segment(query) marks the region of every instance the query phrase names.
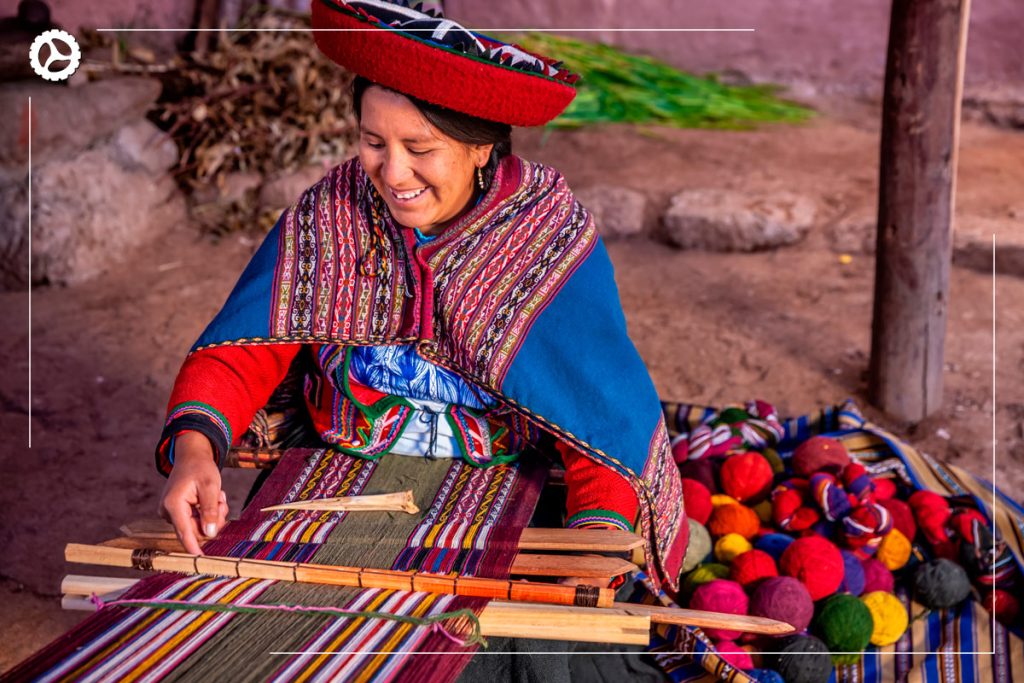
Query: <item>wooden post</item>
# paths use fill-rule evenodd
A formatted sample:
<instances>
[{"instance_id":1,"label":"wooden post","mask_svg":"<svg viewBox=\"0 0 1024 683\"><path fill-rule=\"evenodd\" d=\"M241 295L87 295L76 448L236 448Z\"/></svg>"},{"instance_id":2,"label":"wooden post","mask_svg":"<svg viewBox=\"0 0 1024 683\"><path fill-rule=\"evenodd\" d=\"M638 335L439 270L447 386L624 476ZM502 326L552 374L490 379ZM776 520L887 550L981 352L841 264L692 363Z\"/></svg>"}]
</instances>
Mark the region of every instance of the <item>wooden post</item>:
<instances>
[{"instance_id":1,"label":"wooden post","mask_svg":"<svg viewBox=\"0 0 1024 683\"><path fill-rule=\"evenodd\" d=\"M870 370L870 398L875 405L896 418L917 422L939 408L942 400L944 339L947 318L952 247L952 228L960 112L970 0L893 0L886 70L880 162L880 186L875 287Z\"/></svg>"}]
</instances>

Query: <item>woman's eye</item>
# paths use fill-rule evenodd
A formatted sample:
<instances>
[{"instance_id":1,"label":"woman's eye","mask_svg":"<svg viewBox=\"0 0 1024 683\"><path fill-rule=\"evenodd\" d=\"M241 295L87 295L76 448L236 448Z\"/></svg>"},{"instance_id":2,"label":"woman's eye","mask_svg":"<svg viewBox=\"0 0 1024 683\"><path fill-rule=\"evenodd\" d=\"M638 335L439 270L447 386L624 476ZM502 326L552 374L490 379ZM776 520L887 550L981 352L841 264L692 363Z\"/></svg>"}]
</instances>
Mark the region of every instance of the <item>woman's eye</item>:
<instances>
[{"instance_id":1,"label":"woman's eye","mask_svg":"<svg viewBox=\"0 0 1024 683\"><path fill-rule=\"evenodd\" d=\"M433 150L409 150L410 153L415 156L424 156L428 154Z\"/></svg>"},{"instance_id":2,"label":"woman's eye","mask_svg":"<svg viewBox=\"0 0 1024 683\"><path fill-rule=\"evenodd\" d=\"M383 149L385 144L378 142L370 141L366 141L365 144L373 149Z\"/></svg>"}]
</instances>

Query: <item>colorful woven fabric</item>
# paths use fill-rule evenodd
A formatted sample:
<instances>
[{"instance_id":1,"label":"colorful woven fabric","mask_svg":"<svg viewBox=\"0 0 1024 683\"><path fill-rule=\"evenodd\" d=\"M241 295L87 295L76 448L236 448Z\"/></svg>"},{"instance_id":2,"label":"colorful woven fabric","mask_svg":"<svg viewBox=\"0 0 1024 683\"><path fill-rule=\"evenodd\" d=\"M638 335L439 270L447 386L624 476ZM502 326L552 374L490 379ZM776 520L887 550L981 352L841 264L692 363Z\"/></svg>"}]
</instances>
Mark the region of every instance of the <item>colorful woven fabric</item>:
<instances>
[{"instance_id":1,"label":"colorful woven fabric","mask_svg":"<svg viewBox=\"0 0 1024 683\"><path fill-rule=\"evenodd\" d=\"M396 225L356 158L334 169L285 212L250 263L225 306L199 339L193 350L224 345L323 343L344 346L416 343L421 357L454 373L507 410L564 441L630 483L640 502L639 528L647 542L646 553L654 581L675 588L685 549L687 531L679 478L653 382L628 336L608 256L588 212L576 201L562 177L553 169L511 156L504 158L486 197L428 244L417 245L411 229ZM402 416L394 414L382 428L399 424ZM585 339L600 340L600 345L571 343ZM473 424L465 420L466 435L472 437Z\"/></svg>"},{"instance_id":2,"label":"colorful woven fabric","mask_svg":"<svg viewBox=\"0 0 1024 683\"><path fill-rule=\"evenodd\" d=\"M531 517L542 482L543 470L507 466L479 469L464 463L393 457L371 462L327 450L289 451L249 507L204 548L205 553L257 559L282 560L493 577L507 577L521 531ZM391 680L440 682L454 680L475 648L462 648L442 634L422 626L379 619L298 616L291 613L238 614L113 606L105 608L10 673L13 680L122 680L126 679L257 680ZM482 609L486 600L390 590L364 590L261 580L163 574L149 577L132 588L124 598L246 604L334 606L344 610L382 612L427 617L462 608ZM259 509L270 504L398 488L415 480L416 502L424 512L417 514L285 511L260 514ZM444 623L448 631L468 632L468 623Z\"/></svg>"}]
</instances>

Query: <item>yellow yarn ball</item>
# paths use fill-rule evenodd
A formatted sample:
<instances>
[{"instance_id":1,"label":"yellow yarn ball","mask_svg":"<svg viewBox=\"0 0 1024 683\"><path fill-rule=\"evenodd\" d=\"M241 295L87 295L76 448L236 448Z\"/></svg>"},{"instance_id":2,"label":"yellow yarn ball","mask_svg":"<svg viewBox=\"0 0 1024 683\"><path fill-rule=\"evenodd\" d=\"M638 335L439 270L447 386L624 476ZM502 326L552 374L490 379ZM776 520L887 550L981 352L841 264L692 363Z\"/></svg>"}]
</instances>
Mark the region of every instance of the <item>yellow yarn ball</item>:
<instances>
[{"instance_id":1,"label":"yellow yarn ball","mask_svg":"<svg viewBox=\"0 0 1024 683\"><path fill-rule=\"evenodd\" d=\"M751 543L741 535L737 533L730 533L723 536L715 543L714 550L715 557L721 562L730 563L735 557L752 549Z\"/></svg>"},{"instance_id":2,"label":"yellow yarn ball","mask_svg":"<svg viewBox=\"0 0 1024 683\"><path fill-rule=\"evenodd\" d=\"M909 561L911 553L911 542L898 530L894 528L882 538L876 553L876 558L891 571L895 571L903 567Z\"/></svg>"},{"instance_id":3,"label":"yellow yarn ball","mask_svg":"<svg viewBox=\"0 0 1024 683\"><path fill-rule=\"evenodd\" d=\"M873 629L870 640L873 645L880 646L885 646L895 643L905 632L909 624L909 619L907 611L904 606L896 596L885 591L876 591L864 595L861 599L868 608L872 616L873 622Z\"/></svg>"},{"instance_id":4,"label":"yellow yarn ball","mask_svg":"<svg viewBox=\"0 0 1024 683\"><path fill-rule=\"evenodd\" d=\"M712 508L716 508L723 505L734 504L739 505L740 503L737 499L725 494L713 494L711 497Z\"/></svg>"},{"instance_id":5,"label":"yellow yarn ball","mask_svg":"<svg viewBox=\"0 0 1024 683\"><path fill-rule=\"evenodd\" d=\"M772 505L770 500L765 500L755 505L751 506L758 516L761 522L766 526L771 526L773 520L772 515Z\"/></svg>"}]
</instances>

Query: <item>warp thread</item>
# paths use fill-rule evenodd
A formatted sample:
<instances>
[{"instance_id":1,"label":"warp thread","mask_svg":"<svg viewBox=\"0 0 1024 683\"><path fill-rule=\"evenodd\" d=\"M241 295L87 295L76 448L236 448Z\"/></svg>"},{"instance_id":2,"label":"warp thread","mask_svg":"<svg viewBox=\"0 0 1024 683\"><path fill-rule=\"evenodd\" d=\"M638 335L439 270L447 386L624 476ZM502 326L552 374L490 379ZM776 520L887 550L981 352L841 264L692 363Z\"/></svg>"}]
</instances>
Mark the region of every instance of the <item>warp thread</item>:
<instances>
[{"instance_id":1,"label":"warp thread","mask_svg":"<svg viewBox=\"0 0 1024 683\"><path fill-rule=\"evenodd\" d=\"M108 606L139 607L185 611L225 612L242 613L285 612L311 616L327 615L348 618L377 618L430 627L431 632L441 634L460 647L467 647L473 645L488 646L487 641L482 634L478 616L471 610L466 608L442 613L428 617L417 617L370 611L356 611L344 610L332 607L289 605L238 605L219 603L198 603L179 600L161 600L129 599L105 601L94 593L89 598L98 610ZM467 638L460 638L443 627L443 621L465 617L471 623L471 631Z\"/></svg>"}]
</instances>

